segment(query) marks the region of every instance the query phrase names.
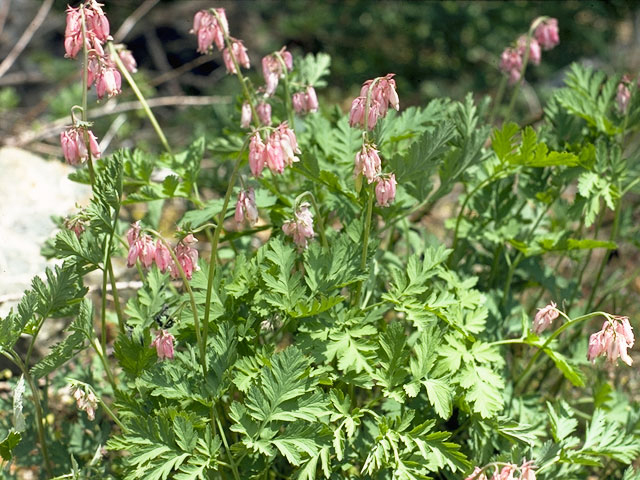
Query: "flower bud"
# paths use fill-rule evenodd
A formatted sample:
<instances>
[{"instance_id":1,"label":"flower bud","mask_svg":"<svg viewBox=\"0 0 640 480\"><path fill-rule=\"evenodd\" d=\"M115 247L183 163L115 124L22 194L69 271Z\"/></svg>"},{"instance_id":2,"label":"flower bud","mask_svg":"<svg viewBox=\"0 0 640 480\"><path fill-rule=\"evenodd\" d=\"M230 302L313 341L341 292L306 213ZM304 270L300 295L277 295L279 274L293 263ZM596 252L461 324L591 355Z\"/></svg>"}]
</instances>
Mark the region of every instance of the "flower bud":
<instances>
[{"instance_id":1,"label":"flower bud","mask_svg":"<svg viewBox=\"0 0 640 480\"><path fill-rule=\"evenodd\" d=\"M380 173L381 167L381 161L376 148L375 144L364 143L361 151L356 154L355 161L354 176L356 177L362 174L366 177L369 184L373 182L376 176Z\"/></svg>"},{"instance_id":2,"label":"flower bud","mask_svg":"<svg viewBox=\"0 0 640 480\"><path fill-rule=\"evenodd\" d=\"M137 63L130 50L123 49L118 52L119 57L128 72L132 73L137 72Z\"/></svg>"},{"instance_id":3,"label":"flower bud","mask_svg":"<svg viewBox=\"0 0 640 480\"><path fill-rule=\"evenodd\" d=\"M257 113L261 124L265 126L270 126L272 122L271 119L271 105L265 102L261 102L256 108Z\"/></svg>"},{"instance_id":4,"label":"flower bud","mask_svg":"<svg viewBox=\"0 0 640 480\"><path fill-rule=\"evenodd\" d=\"M558 311L554 302L551 302L550 304L541 309L539 309L535 316L532 329L536 334L539 334L550 327L554 319L556 319L559 315L559 311Z\"/></svg>"},{"instance_id":5,"label":"flower bud","mask_svg":"<svg viewBox=\"0 0 640 480\"><path fill-rule=\"evenodd\" d=\"M257 177L260 177L266 163L265 151L266 147L262 140L261 135L257 132L252 135L249 147L249 163L252 174Z\"/></svg>"},{"instance_id":6,"label":"flower bud","mask_svg":"<svg viewBox=\"0 0 640 480\"><path fill-rule=\"evenodd\" d=\"M248 102L244 102L242 106L241 113L241 128L247 128L250 126L252 119L252 113L250 104Z\"/></svg>"},{"instance_id":7,"label":"flower bud","mask_svg":"<svg viewBox=\"0 0 640 480\"><path fill-rule=\"evenodd\" d=\"M245 219L251 226L255 225L258 220L258 210L256 206L254 189L250 187L248 190L241 190L238 196L234 218L238 224L242 224Z\"/></svg>"},{"instance_id":8,"label":"flower bud","mask_svg":"<svg viewBox=\"0 0 640 480\"><path fill-rule=\"evenodd\" d=\"M544 50L550 50L559 44L559 35L557 18L550 18L539 24L534 33L535 38Z\"/></svg>"},{"instance_id":9,"label":"flower bud","mask_svg":"<svg viewBox=\"0 0 640 480\"><path fill-rule=\"evenodd\" d=\"M174 342L175 338L169 333L163 329L156 333L156 338L152 341L151 346L156 348L158 359L163 360L166 358L169 359L173 359L174 355Z\"/></svg>"}]
</instances>

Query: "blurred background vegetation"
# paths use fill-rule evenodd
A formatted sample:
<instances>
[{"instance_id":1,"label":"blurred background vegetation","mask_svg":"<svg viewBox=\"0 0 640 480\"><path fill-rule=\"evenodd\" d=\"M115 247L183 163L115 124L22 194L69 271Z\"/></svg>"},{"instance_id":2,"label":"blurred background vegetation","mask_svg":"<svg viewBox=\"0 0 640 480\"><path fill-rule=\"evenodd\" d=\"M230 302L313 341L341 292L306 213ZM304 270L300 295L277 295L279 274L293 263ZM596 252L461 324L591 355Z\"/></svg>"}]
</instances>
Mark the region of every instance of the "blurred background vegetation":
<instances>
[{"instance_id":1,"label":"blurred background vegetation","mask_svg":"<svg viewBox=\"0 0 640 480\"><path fill-rule=\"evenodd\" d=\"M521 95L521 122L537 118L549 88L561 84L565 68L573 61L587 62L610 72L637 72L640 18L636 2L623 1L511 2L416 2L353 0L318 1L304 0L266 1L208 1L148 0L133 2L126 0L105 0L105 10L111 22L111 33L131 49L140 66L135 78L149 97L171 97L176 105L155 109L175 149L187 144L196 136L205 132L209 138L219 134L224 126L237 121L232 112L238 108L236 79L227 77L218 52L203 57L196 52L196 37L189 33L194 13L201 8L226 7L232 34L246 43L252 63L255 85L261 84L260 57L285 45L296 55L325 52L333 57L328 87L319 91L321 100L336 102L346 111L364 80L394 71L402 106L426 104L432 98L445 96L460 100L468 90L476 96L494 95L502 75L497 68L501 51L527 31L532 20L541 14L559 18L561 44L552 51L544 52L541 66L529 68ZM58 142L60 119L68 117L69 107L80 102L80 63L64 58L63 41L66 1L55 0L45 22L38 28L24 51L0 79L0 135L4 142L61 158ZM93 129L112 151L117 147L139 145L151 150L161 150L144 116L134 110L104 112L135 98L123 80L123 94L100 105L102 112ZM0 58L6 57L43 2L31 0L0 0ZM183 107L180 97L207 96L203 106ZM127 31L118 31L123 22L131 28ZM92 97L88 105L97 106Z\"/></svg>"}]
</instances>

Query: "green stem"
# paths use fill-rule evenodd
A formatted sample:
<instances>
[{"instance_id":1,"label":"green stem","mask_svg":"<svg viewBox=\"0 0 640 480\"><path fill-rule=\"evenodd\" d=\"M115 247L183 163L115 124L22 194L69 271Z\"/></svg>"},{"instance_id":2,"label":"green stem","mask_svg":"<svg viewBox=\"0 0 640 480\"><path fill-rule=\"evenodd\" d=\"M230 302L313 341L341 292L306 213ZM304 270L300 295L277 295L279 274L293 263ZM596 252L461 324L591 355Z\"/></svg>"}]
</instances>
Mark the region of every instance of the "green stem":
<instances>
[{"instance_id":1,"label":"green stem","mask_svg":"<svg viewBox=\"0 0 640 480\"><path fill-rule=\"evenodd\" d=\"M231 195L238 176L239 169L242 162L242 154L248 143L245 141L241 151L239 152L225 195L221 212L214 233L212 242L206 294L205 303L203 334L204 341L207 342L208 329L211 305L211 301L215 271L217 262L217 253L219 241L223 226L224 221L230 200Z\"/></svg>"},{"instance_id":2,"label":"green stem","mask_svg":"<svg viewBox=\"0 0 640 480\"><path fill-rule=\"evenodd\" d=\"M193 293L186 275L171 246L166 241L159 232L149 228L149 231L156 236L165 246L169 252L175 266L178 270L186 290L188 294L193 315L196 338L200 353L200 360L203 374L206 378L207 373L206 352L206 345L203 341L201 332L197 307Z\"/></svg>"},{"instance_id":3,"label":"green stem","mask_svg":"<svg viewBox=\"0 0 640 480\"><path fill-rule=\"evenodd\" d=\"M20 359L18 355L12 350L8 351L2 351L2 353L20 369L24 376L25 380L28 384L31 390L35 409L37 428L38 437L47 473L50 478L53 478L53 465L50 457L49 457L44 428L44 418L39 391L25 364Z\"/></svg>"},{"instance_id":4,"label":"green stem","mask_svg":"<svg viewBox=\"0 0 640 480\"><path fill-rule=\"evenodd\" d=\"M227 439L220 421L219 416L215 415L214 407L212 405L211 410L211 415L215 417L215 423L222 439L226 454L232 469L233 475L236 480L240 480L240 476L235 462L232 454L229 447Z\"/></svg>"},{"instance_id":5,"label":"green stem","mask_svg":"<svg viewBox=\"0 0 640 480\"><path fill-rule=\"evenodd\" d=\"M493 126L493 122L497 113L497 111L502 101L504 94L507 82L507 77L502 74L501 79L495 99L493 105L491 113L489 119L489 125Z\"/></svg>"},{"instance_id":6,"label":"green stem","mask_svg":"<svg viewBox=\"0 0 640 480\"><path fill-rule=\"evenodd\" d=\"M586 306L585 311L589 310L593 304L598 287L604 270L609 260L611 251L607 249L604 255L599 268L594 285L593 286ZM619 225L621 212L620 203L620 199L619 199L616 206L614 221L610 235L609 240L613 242L617 236Z\"/></svg>"},{"instance_id":7,"label":"green stem","mask_svg":"<svg viewBox=\"0 0 640 480\"><path fill-rule=\"evenodd\" d=\"M93 339L92 346L99 357L102 363L104 368L107 375L108 380L112 388L114 395L118 390L116 384L115 378L113 374L106 358L106 352L102 348L100 343L97 339Z\"/></svg>"},{"instance_id":8,"label":"green stem","mask_svg":"<svg viewBox=\"0 0 640 480\"><path fill-rule=\"evenodd\" d=\"M500 177L503 172L502 170L499 170L488 177L475 187L471 191L464 199L459 212L456 219L456 223L454 231L454 237L452 245L452 251L449 258L449 266L452 267L453 256L457 247L459 239L459 229L462 217L465 209L469 201L474 194L478 191L483 188L494 180Z\"/></svg>"},{"instance_id":9,"label":"green stem","mask_svg":"<svg viewBox=\"0 0 640 480\"><path fill-rule=\"evenodd\" d=\"M117 417L113 411L107 405L102 399L99 395L96 395L100 404L101 404L105 411L108 415L119 427L123 433L127 432L128 430L121 422Z\"/></svg>"},{"instance_id":10,"label":"green stem","mask_svg":"<svg viewBox=\"0 0 640 480\"><path fill-rule=\"evenodd\" d=\"M287 116L290 128L294 131L294 118L292 104L292 99L289 86L288 69L286 64L280 53L275 53L280 63L284 73L284 79L283 83L285 92L285 103L287 112Z\"/></svg>"},{"instance_id":11,"label":"green stem","mask_svg":"<svg viewBox=\"0 0 640 480\"><path fill-rule=\"evenodd\" d=\"M572 320L567 317L562 311L558 310L558 312L568 320L550 335L545 342L536 352L530 360L527 365L514 384L514 389L526 378L527 378L532 367L537 359L553 340L570 327L586 320L599 316L603 316L608 319L610 317L608 313L602 311L594 312L580 316Z\"/></svg>"},{"instance_id":12,"label":"green stem","mask_svg":"<svg viewBox=\"0 0 640 480\"><path fill-rule=\"evenodd\" d=\"M368 189L368 200L363 233L363 247L361 261L361 270L365 271L367 265L368 249L368 244L370 233L373 209L373 202L374 196L373 185L370 185ZM359 303L363 281L358 282L354 304L356 305Z\"/></svg>"},{"instance_id":13,"label":"green stem","mask_svg":"<svg viewBox=\"0 0 640 480\"><path fill-rule=\"evenodd\" d=\"M108 273L107 264L109 260L109 254L110 246L109 237L105 238L103 267L101 305L101 347L103 352L106 352L106 339L107 335L106 322L106 303L107 301L106 288L108 280Z\"/></svg>"},{"instance_id":14,"label":"green stem","mask_svg":"<svg viewBox=\"0 0 640 480\"><path fill-rule=\"evenodd\" d=\"M109 274L112 291L114 298L114 302L116 313L118 320L120 332L123 333L125 332L124 325L125 327L124 316L121 307L115 277L111 260L110 256L108 259L107 266Z\"/></svg>"},{"instance_id":15,"label":"green stem","mask_svg":"<svg viewBox=\"0 0 640 480\"><path fill-rule=\"evenodd\" d=\"M168 153L173 156L171 148L164 133L151 109L148 104L145 98L139 89L135 81L124 65L111 41L110 40L107 44L110 55L129 84L141 105L145 113L149 119L153 127L163 146Z\"/></svg>"}]
</instances>

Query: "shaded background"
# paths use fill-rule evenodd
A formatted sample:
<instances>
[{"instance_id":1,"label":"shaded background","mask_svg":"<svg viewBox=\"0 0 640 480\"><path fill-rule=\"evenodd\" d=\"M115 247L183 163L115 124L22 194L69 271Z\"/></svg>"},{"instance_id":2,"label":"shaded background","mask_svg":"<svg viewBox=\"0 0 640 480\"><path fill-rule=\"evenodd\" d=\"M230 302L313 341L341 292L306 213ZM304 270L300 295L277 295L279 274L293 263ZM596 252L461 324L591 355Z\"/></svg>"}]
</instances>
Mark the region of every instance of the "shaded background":
<instances>
[{"instance_id":1,"label":"shaded background","mask_svg":"<svg viewBox=\"0 0 640 480\"><path fill-rule=\"evenodd\" d=\"M160 107L155 110L174 148L186 145L198 134L217 135L236 112L237 79L227 77L218 52L203 57L196 52L196 36L189 34L194 13L201 8L226 7L232 35L243 40L249 49L255 85L263 83L257 67L262 56L285 45L296 55L325 52L333 57L328 87L319 91L320 99L339 103L345 112L364 79L395 72L402 106L426 104L431 98L445 96L460 100L469 89L478 97L494 94L501 77L498 66L500 52L526 30L533 19L542 14L559 19L561 44L543 55L541 66L529 68L522 93L521 114L536 118L549 86L561 84L565 68L573 61L589 62L611 72L637 71L640 21L636 2L613 1L525 2L484 2L306 1L146 1L106 0L104 8L111 22L111 33L129 46L140 66L135 78L149 97L171 97L174 104L182 103L179 97L208 96L200 107ZM45 22L38 28L25 49L0 80L0 136L3 142L60 158L58 139L60 125L51 122L68 117L69 107L80 102L80 61L64 58L63 39L66 2L55 0ZM103 112L135 98L123 80L123 95L97 105L92 91L88 106L102 108L101 116L93 116L95 131L109 152L121 146L137 145L152 150L161 150L145 118L134 111L107 114ZM43 2L30 0L0 0L0 58L5 58ZM124 37L115 34L125 21L130 28Z\"/></svg>"}]
</instances>

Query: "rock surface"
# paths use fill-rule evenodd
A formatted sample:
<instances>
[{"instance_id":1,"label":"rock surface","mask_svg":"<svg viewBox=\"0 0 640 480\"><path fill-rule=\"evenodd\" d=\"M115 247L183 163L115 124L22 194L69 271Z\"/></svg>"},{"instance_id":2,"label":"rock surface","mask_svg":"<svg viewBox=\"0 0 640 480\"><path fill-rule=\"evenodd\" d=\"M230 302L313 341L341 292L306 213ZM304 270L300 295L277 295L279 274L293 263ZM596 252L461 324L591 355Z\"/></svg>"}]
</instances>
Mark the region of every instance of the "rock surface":
<instances>
[{"instance_id":1,"label":"rock surface","mask_svg":"<svg viewBox=\"0 0 640 480\"><path fill-rule=\"evenodd\" d=\"M0 149L0 226L0 297L4 300L0 305L0 317L4 317L12 306L16 305L23 291L29 287L32 277L43 273L46 266L51 264L40 255L40 250L45 240L53 234L56 228L51 219L53 215L64 216L74 211L76 203L86 205L90 197L90 188L70 181L67 176L73 169L69 166L58 161L49 161L25 150L7 147Z\"/></svg>"}]
</instances>

